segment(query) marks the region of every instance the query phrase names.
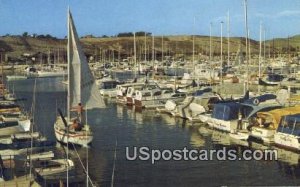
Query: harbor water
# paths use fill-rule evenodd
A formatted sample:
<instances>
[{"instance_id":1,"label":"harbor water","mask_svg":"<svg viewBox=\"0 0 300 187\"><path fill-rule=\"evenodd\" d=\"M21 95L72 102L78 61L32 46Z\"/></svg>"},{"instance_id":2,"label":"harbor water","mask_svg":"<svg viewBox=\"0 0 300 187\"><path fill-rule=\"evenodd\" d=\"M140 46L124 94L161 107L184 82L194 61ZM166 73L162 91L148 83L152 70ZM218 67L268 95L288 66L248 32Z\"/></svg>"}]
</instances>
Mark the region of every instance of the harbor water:
<instances>
[{"instance_id":1,"label":"harbor water","mask_svg":"<svg viewBox=\"0 0 300 187\"><path fill-rule=\"evenodd\" d=\"M299 154L278 148L278 160L258 161L253 160L247 161L219 161L215 159L208 161L193 160L187 161L183 160L177 161L158 161L153 164L149 161L136 160L130 161L126 159L126 146L132 151L134 146L139 147L146 146L152 149L162 150L167 149L171 150L187 148L187 149L216 150L236 150L239 154L245 150L263 149L267 146L256 142L243 142L233 141L228 134L207 128L202 124L195 124L164 114L160 114L153 110L146 110L138 111L134 108L116 104L113 99L106 99L107 108L88 111L87 117L94 133L94 139L90 148L77 148L79 154L84 163L88 160L88 170L93 183L99 186L110 186L113 178L113 186L209 186L232 185L300 185ZM66 86L61 83L62 78L45 78L43 79L29 79L9 82L8 86L11 92L15 93L17 97L27 99L19 102L27 112L31 111L33 97L35 94L34 119L34 127L50 140L55 140L53 125L57 115L57 107L65 111L66 101ZM75 157L74 149L70 151L71 156ZM36 91L33 95L34 85L36 85ZM114 178L112 176L114 167Z\"/></svg>"}]
</instances>

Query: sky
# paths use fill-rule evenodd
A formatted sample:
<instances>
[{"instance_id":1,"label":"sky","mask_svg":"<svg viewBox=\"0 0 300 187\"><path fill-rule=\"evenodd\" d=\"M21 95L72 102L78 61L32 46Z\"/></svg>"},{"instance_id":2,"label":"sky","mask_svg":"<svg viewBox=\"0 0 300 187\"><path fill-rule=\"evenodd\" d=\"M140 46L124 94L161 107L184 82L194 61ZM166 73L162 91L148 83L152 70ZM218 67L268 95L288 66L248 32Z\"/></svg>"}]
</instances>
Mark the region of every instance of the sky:
<instances>
[{"instance_id":1,"label":"sky","mask_svg":"<svg viewBox=\"0 0 300 187\"><path fill-rule=\"evenodd\" d=\"M81 36L91 34L95 36L113 36L123 32L130 32L145 31L153 33L153 35L209 35L210 31L210 25L212 25L212 35L217 36L221 36L221 22L223 22L223 36L227 36L227 17L228 11L230 16L230 36L245 36L244 0L0 0L0 35L10 34L11 35L19 35L25 32L40 34L48 34L60 38L67 36L67 10L69 5L71 10L78 33ZM250 37L259 41L259 29L261 23L264 30L266 39L277 38L283 38L295 35L300 34L300 0L248 0L248 25Z\"/></svg>"}]
</instances>

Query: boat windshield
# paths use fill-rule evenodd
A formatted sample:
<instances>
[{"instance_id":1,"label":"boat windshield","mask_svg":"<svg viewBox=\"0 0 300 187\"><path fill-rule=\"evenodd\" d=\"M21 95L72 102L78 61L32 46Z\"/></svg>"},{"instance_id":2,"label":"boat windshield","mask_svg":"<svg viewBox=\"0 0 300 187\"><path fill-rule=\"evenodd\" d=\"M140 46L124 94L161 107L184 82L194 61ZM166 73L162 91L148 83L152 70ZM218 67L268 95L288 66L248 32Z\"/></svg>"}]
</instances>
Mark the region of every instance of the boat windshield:
<instances>
[{"instance_id":1,"label":"boat windshield","mask_svg":"<svg viewBox=\"0 0 300 187\"><path fill-rule=\"evenodd\" d=\"M292 115L284 116L282 117L279 125L277 129L277 132L281 132L283 133L290 134L298 136L300 136L300 115L298 114L294 115Z\"/></svg>"},{"instance_id":2,"label":"boat windshield","mask_svg":"<svg viewBox=\"0 0 300 187\"><path fill-rule=\"evenodd\" d=\"M100 86L100 89L112 89L116 88L117 84L117 82L113 81L109 82L102 82Z\"/></svg>"}]
</instances>

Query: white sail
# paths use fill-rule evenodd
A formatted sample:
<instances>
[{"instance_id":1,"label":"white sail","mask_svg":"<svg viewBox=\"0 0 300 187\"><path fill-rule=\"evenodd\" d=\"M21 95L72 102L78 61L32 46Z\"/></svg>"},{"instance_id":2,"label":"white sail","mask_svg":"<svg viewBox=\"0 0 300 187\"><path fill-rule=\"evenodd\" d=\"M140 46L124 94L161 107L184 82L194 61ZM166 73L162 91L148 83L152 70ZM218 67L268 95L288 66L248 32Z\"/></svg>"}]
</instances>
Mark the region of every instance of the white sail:
<instances>
[{"instance_id":1,"label":"white sail","mask_svg":"<svg viewBox=\"0 0 300 187\"><path fill-rule=\"evenodd\" d=\"M68 81L69 79L68 90L69 108L77 106L80 102L85 109L100 108L105 108L105 103L100 95L95 83L94 78L88 65L86 57L83 52L80 43L73 21L71 14L69 10L68 25Z\"/></svg>"}]
</instances>

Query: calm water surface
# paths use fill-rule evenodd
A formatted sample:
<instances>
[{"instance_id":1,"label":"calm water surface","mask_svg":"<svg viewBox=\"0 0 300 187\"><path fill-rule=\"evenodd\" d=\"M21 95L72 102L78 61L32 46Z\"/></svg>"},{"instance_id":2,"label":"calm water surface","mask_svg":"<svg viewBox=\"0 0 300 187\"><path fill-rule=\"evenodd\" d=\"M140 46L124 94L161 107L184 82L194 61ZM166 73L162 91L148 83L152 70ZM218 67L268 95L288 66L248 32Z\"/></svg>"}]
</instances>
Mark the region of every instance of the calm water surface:
<instances>
[{"instance_id":1,"label":"calm water surface","mask_svg":"<svg viewBox=\"0 0 300 187\"><path fill-rule=\"evenodd\" d=\"M86 151L88 150L89 171L94 183L101 186L110 186L113 167L115 146L117 140L117 158L115 164L115 175L114 186L209 186L232 185L300 185L299 154L279 149L278 151L280 160L276 161L160 161L153 165L149 161L127 161L125 154L125 147L142 146L147 146L153 149L183 149L183 147L201 149L233 149L239 152L246 149L262 149L263 145L256 143L251 143L233 142L227 134L201 127L200 132L198 131L199 127L179 119L175 119L167 115L162 114L158 114L154 111L145 110L141 112L134 109L118 105L112 100L107 100L107 109L88 111L88 120L94 131L94 139L90 148L80 148L78 151L85 163L87 159ZM59 82L63 79L55 78L36 79L36 95L35 118L36 128L51 140L55 140L53 126L55 119L57 115L56 108L65 108L66 102L66 97L65 86ZM9 88L14 90L18 97L27 98L20 104L28 111L30 110L32 103L34 79L9 82Z\"/></svg>"}]
</instances>

